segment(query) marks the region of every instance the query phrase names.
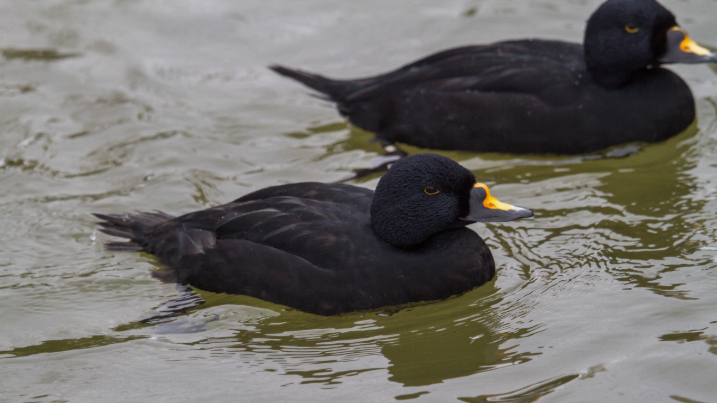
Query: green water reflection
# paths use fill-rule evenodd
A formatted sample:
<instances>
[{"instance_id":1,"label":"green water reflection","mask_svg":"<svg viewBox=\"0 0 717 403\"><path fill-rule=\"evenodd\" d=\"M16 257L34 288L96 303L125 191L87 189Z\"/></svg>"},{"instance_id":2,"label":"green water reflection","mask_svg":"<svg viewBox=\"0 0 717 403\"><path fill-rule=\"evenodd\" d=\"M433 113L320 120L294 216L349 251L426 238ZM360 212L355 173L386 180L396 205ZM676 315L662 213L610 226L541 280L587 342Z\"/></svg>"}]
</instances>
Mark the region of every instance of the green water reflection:
<instances>
[{"instance_id":1,"label":"green water reflection","mask_svg":"<svg viewBox=\"0 0 717 403\"><path fill-rule=\"evenodd\" d=\"M280 316L256 319L242 323L246 326L232 337L221 338L223 351L262 353L281 363L294 360L314 364L311 370L299 370L288 364L284 367L286 375L297 375L304 378L304 383L336 384L357 373L377 369L369 368L360 370L334 371L331 364L339 357L349 360L354 357L380 353L388 360L389 380L408 386L428 385L509 365L524 363L540 352L521 351L518 340L539 331L540 324L515 328L501 322L501 316L507 312L499 307L501 301L500 292L492 283L461 296L444 301L413 306L394 312L384 310L358 313L326 318L307 314L248 297L220 295L197 291L206 303L196 308L200 311L227 304L247 305L281 312ZM164 334L205 331L206 322L188 323L182 318L156 326L156 334ZM199 343L211 346L214 341L202 339ZM127 326L117 330L130 330L134 326Z\"/></svg>"}]
</instances>

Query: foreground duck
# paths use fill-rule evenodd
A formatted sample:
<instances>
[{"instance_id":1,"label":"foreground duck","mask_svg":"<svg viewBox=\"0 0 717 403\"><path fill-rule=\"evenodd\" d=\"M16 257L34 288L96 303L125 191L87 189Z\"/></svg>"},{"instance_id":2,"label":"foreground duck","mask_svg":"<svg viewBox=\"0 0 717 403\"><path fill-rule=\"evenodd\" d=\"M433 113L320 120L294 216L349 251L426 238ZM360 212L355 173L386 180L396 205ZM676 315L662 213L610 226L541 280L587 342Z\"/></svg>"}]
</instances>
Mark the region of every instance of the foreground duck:
<instances>
[{"instance_id":1,"label":"foreground duck","mask_svg":"<svg viewBox=\"0 0 717 403\"><path fill-rule=\"evenodd\" d=\"M419 154L399 160L380 180L375 191L343 184L301 183L270 187L253 192L227 204L175 217L162 213L147 213L116 215L96 214L103 233L129 239L129 242L109 242L106 249L121 251L144 251L155 255L167 268L154 274L163 281L188 284L206 291L247 295L316 314L329 315L420 301L438 300L468 291L493 279L495 267L490 250L479 236L464 226L476 222L500 222L533 216L530 210L505 204L492 197L485 185L477 183L472 173L448 158L433 154Z\"/></svg>"},{"instance_id":2,"label":"foreground duck","mask_svg":"<svg viewBox=\"0 0 717 403\"><path fill-rule=\"evenodd\" d=\"M674 73L659 66L668 63L698 63L717 62L717 55L693 42L677 24L674 15L654 0L608 0L595 11L587 23L583 46L567 42L540 40L515 40L486 45L461 47L440 52L385 74L356 80L337 80L280 66L271 66L276 72L295 79L327 96L354 125L372 132L392 152L392 142L403 142L421 147L489 152L570 154L591 152L627 142L657 142L678 134L695 120L695 108L692 94L686 83Z\"/></svg>"}]
</instances>

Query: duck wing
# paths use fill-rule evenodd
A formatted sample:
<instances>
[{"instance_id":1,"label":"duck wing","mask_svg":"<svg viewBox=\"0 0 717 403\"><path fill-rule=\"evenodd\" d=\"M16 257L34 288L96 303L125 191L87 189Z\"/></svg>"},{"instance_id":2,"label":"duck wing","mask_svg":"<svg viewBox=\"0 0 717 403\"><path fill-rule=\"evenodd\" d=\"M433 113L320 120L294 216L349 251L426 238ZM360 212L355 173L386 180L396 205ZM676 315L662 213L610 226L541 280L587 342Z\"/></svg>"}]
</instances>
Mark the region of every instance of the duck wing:
<instances>
[{"instance_id":1,"label":"duck wing","mask_svg":"<svg viewBox=\"0 0 717 403\"><path fill-rule=\"evenodd\" d=\"M582 46L558 41L523 40L449 50L408 65L386 75L375 77L373 82L354 91L337 104L339 109L355 125L376 134L378 138L388 142L403 142L421 147L437 149L457 149L487 152L544 153L571 154L600 149L615 143L613 137L624 135L625 129L611 131L619 134L613 136L596 130L606 118L621 110L619 94L611 94L595 86L586 70Z\"/></svg>"},{"instance_id":2,"label":"duck wing","mask_svg":"<svg viewBox=\"0 0 717 403\"><path fill-rule=\"evenodd\" d=\"M372 191L347 185L310 183L280 186L260 190L227 204L173 218L160 213L144 213L118 216L100 215L104 232L131 239L128 244L155 255L168 268L153 275L163 281L186 283L208 291L247 295L321 314L337 313L338 306L345 310L366 309L352 306L361 301L355 294L363 291L353 288L350 301L347 287L356 283L352 277L358 274L351 270L351 255L359 243L369 248L378 241L370 228L369 209ZM126 246L113 248L111 243L109 249L128 250ZM153 221L147 217L159 217Z\"/></svg>"},{"instance_id":3,"label":"duck wing","mask_svg":"<svg viewBox=\"0 0 717 403\"><path fill-rule=\"evenodd\" d=\"M327 248L334 246L344 248L348 245L335 245L340 240L348 243L348 236L356 223L370 224L369 208L374 193L370 190L342 184L300 183L266 188L244 196L230 203L186 214L159 224L143 228L135 228L136 235L133 241L140 244L146 251L157 256L162 263L172 266L177 265L184 255L197 253L199 249L206 249L202 245L214 246L208 237L218 240L239 239L268 246L307 258L325 267L335 267L322 252ZM136 215L124 215L132 218Z\"/></svg>"}]
</instances>

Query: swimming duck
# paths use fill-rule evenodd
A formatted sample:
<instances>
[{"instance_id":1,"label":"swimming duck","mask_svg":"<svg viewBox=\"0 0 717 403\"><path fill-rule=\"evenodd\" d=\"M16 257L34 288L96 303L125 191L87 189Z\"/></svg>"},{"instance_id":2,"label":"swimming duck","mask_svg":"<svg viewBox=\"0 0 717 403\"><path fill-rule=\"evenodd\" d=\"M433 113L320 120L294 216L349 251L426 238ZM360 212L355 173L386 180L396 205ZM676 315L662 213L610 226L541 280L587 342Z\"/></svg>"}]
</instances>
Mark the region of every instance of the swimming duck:
<instances>
[{"instance_id":1,"label":"swimming duck","mask_svg":"<svg viewBox=\"0 0 717 403\"><path fill-rule=\"evenodd\" d=\"M591 152L627 142L658 142L681 132L695 120L695 108L692 94L686 83L674 73L659 66L669 63L698 63L717 62L717 54L697 45L677 23L674 15L655 0L608 0L594 12L587 23L583 45L559 41L527 39L455 48L437 53L385 74L354 80L337 80L277 65L271 67L274 71L297 80L322 93L356 126L374 133L388 151L395 151L394 141L428 148L491 152L572 154Z\"/></svg>"},{"instance_id":2,"label":"swimming duck","mask_svg":"<svg viewBox=\"0 0 717 403\"><path fill-rule=\"evenodd\" d=\"M486 185L478 183L471 172L448 158L433 154L418 154L397 161L380 180L375 191L344 184L300 183L264 188L223 205L175 217L159 212L117 215L96 214L103 233L130 239L126 242L109 242L105 248L116 251L143 251L155 255L167 268L153 274L162 281L187 284L206 291L247 295L319 315L332 315L420 301L438 300L468 291L492 279L495 273L494 259L484 241L465 225L477 222L500 222L533 216L530 210L502 203L493 197Z\"/></svg>"}]
</instances>

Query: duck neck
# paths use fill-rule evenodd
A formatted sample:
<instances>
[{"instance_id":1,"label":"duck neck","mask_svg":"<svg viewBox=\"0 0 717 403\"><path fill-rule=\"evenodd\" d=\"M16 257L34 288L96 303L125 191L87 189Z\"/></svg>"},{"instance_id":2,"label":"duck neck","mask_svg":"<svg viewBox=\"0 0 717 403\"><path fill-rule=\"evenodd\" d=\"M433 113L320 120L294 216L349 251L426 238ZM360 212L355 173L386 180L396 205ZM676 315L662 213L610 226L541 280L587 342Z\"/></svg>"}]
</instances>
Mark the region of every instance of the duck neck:
<instances>
[{"instance_id":1,"label":"duck neck","mask_svg":"<svg viewBox=\"0 0 717 403\"><path fill-rule=\"evenodd\" d=\"M411 217L406 214L400 209L388 204L378 203L374 200L371 207L371 222L373 230L379 237L395 246L403 248L410 248L419 244L427 240L433 233L418 223L415 217Z\"/></svg>"},{"instance_id":2,"label":"duck neck","mask_svg":"<svg viewBox=\"0 0 717 403\"><path fill-rule=\"evenodd\" d=\"M596 83L604 88L613 89L621 87L631 81L635 74L646 69L648 67L643 63L628 62L624 60L614 60L614 56L607 50L586 41L584 49L584 58L586 66L588 72Z\"/></svg>"}]
</instances>

